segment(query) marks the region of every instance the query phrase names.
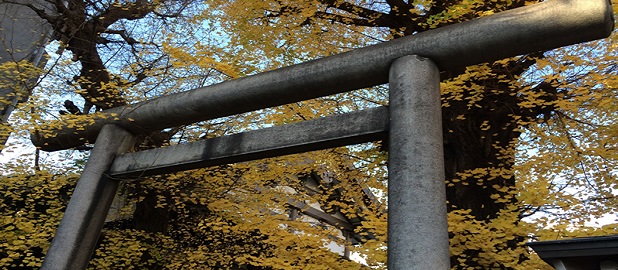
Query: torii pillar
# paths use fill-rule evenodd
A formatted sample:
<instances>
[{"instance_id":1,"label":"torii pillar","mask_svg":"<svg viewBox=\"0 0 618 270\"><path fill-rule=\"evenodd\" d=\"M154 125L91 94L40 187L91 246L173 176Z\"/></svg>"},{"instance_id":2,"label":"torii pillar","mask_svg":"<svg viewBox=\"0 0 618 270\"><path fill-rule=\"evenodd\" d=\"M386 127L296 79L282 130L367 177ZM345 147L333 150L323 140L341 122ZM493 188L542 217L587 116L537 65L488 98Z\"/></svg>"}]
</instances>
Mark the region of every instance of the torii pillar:
<instances>
[{"instance_id":1,"label":"torii pillar","mask_svg":"<svg viewBox=\"0 0 618 270\"><path fill-rule=\"evenodd\" d=\"M389 77L389 95L390 119L388 171L389 175L388 188L388 269L450 269L450 260L446 200L441 111L439 70L431 60L414 55L398 58L391 66Z\"/></svg>"}]
</instances>

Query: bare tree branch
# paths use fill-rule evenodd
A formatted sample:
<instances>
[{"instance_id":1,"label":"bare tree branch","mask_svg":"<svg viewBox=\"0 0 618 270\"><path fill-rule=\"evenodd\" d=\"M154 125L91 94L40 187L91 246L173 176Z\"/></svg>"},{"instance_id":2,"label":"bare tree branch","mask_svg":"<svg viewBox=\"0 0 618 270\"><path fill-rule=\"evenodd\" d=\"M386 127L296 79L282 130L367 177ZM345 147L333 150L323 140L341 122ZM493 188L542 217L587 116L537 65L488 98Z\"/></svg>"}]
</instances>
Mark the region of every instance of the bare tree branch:
<instances>
[{"instance_id":1,"label":"bare tree branch","mask_svg":"<svg viewBox=\"0 0 618 270\"><path fill-rule=\"evenodd\" d=\"M324 19L343 24L348 25L352 25L372 27L379 26L375 24L377 23L366 19L358 18L352 18L340 15L338 15L330 13L319 11L315 13L315 18L317 18ZM302 24L304 24L308 23L308 21L307 21Z\"/></svg>"},{"instance_id":2,"label":"bare tree branch","mask_svg":"<svg viewBox=\"0 0 618 270\"><path fill-rule=\"evenodd\" d=\"M135 20L143 18L149 13L154 11L155 6L147 3L147 1L142 0L138 0L132 3L130 2L119 5L113 5L101 14L97 19L103 31L116 22L122 19L131 20Z\"/></svg>"},{"instance_id":3,"label":"bare tree branch","mask_svg":"<svg viewBox=\"0 0 618 270\"><path fill-rule=\"evenodd\" d=\"M394 22L387 13L384 13L360 6L350 3L346 1L336 0L320 0L320 2L326 5L354 15L365 19L366 21L371 22L375 21L375 23L366 26L390 27L394 26ZM337 16L342 16L340 15L331 14Z\"/></svg>"},{"instance_id":4,"label":"bare tree branch","mask_svg":"<svg viewBox=\"0 0 618 270\"><path fill-rule=\"evenodd\" d=\"M125 30L115 30L109 29L104 31L104 33L109 34L119 35L126 43L130 45L139 44L140 42L129 36Z\"/></svg>"}]
</instances>

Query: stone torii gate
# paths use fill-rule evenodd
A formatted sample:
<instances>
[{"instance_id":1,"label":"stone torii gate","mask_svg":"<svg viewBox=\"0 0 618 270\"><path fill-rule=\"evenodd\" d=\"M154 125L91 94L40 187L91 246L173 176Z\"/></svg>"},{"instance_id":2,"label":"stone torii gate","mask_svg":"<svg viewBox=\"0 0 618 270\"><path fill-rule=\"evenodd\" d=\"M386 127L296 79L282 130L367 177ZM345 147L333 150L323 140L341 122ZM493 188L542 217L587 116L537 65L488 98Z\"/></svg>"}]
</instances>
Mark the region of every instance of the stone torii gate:
<instances>
[{"instance_id":1,"label":"stone torii gate","mask_svg":"<svg viewBox=\"0 0 618 270\"><path fill-rule=\"evenodd\" d=\"M116 114L119 120L101 119L81 130L75 127L52 130L57 136L51 139L35 133L31 138L34 144L44 150L53 151L77 146L88 140L96 143L71 199L43 264L43 269L85 269L95 245L120 179L129 179L137 175L156 174L282 155L377 140L389 136L388 269L449 269L449 247L446 214L441 121L439 70L448 70L522 54L603 38L610 34L614 25L610 0L550 0L541 3L355 50L349 52L189 91L104 111L108 114ZM377 85L389 82L390 89L389 106L360 111L293 124L269 128L158 149L129 153L137 134L314 98Z\"/></svg>"}]
</instances>

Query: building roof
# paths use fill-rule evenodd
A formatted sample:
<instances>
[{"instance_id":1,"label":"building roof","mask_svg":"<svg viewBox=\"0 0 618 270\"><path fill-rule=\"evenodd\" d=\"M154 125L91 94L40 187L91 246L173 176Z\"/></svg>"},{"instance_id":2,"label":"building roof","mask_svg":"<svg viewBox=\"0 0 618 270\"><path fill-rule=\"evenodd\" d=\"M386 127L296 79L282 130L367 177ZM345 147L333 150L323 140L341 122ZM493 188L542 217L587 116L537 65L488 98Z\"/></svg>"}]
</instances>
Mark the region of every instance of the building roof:
<instances>
[{"instance_id":1,"label":"building roof","mask_svg":"<svg viewBox=\"0 0 618 270\"><path fill-rule=\"evenodd\" d=\"M565 265L576 264L580 266L591 266L584 269L599 269L600 262L611 261L618 263L618 235L610 235L608 236L603 236L579 238L549 241L531 242L527 244L545 261L555 267L557 263L564 263ZM568 267L561 269L570 269Z\"/></svg>"}]
</instances>

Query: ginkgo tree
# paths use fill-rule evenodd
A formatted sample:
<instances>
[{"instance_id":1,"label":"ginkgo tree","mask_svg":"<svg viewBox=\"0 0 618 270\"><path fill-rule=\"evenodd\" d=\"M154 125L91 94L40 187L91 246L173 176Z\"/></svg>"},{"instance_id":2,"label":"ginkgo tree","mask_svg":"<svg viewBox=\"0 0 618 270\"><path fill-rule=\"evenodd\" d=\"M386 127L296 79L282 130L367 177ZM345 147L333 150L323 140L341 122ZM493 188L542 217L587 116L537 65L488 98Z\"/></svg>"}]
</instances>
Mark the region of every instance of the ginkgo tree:
<instances>
[{"instance_id":1,"label":"ginkgo tree","mask_svg":"<svg viewBox=\"0 0 618 270\"><path fill-rule=\"evenodd\" d=\"M616 226L589 227L587 222L607 214L615 214L617 143L616 35L609 39L506 59L441 73L445 163L452 265L454 269L483 268L526 269L547 267L523 246L527 240L616 233ZM57 118L71 124L96 115L100 110L244 76L425 31L537 2L512 0L494 1L400 1L305 0L301 1L116 1L44 0L57 6L58 15L37 12L56 29L53 54L41 83L30 100L16 110L14 124L18 132ZM386 162L385 141L355 146L138 179L125 184L118 199L124 202L106 225L90 264L94 268L337 269L386 268ZM83 159L75 154L66 167L51 161L32 168L19 162L8 163L1 181L2 197L0 264L4 267L39 267L71 192ZM387 104L388 90L382 86L292 104L161 131L141 136L138 150L229 134L249 129L282 124ZM290 218L293 211L282 198L321 204L324 209L362 220L353 233L361 240L355 247L338 237L339 229L319 222ZM321 186L320 192L305 192L302 178L314 174L331 175L335 184ZM365 263L352 262L325 247L332 240L354 251ZM362 185L378 195L377 201L366 201Z\"/></svg>"},{"instance_id":2,"label":"ginkgo tree","mask_svg":"<svg viewBox=\"0 0 618 270\"><path fill-rule=\"evenodd\" d=\"M316 220L290 219L289 200L308 202L322 201L324 209L343 208L362 196L359 189L352 189L339 196L344 202L333 201L327 188L309 197L300 182L305 176L324 171L326 166L343 163L339 153L345 148L328 152L247 164L238 164L167 176L140 179L123 186L123 206L108 222L92 261L92 267L183 268L209 267L218 268L248 267L275 268L310 266L347 269L361 266L327 249L326 245L335 241L341 246L350 245L342 240L338 229ZM141 2L92 2L70 1L67 5L57 7L58 15L44 13L35 6L29 6L53 25L59 25L50 53L52 57L38 93L16 111L16 125L26 130L57 117L69 124L97 115L99 110L179 91L183 91L237 76L243 72L237 67L223 63L217 54L222 45L220 38L212 39L212 28L191 15L207 6L197 2L157 2L147 7ZM83 166L80 157L71 166L43 162L31 169L19 159L7 164L2 186L7 195L3 201L2 267L35 267L40 265L77 177L71 172ZM257 125L263 117L260 112L149 134L140 139L139 149L233 133ZM346 185L346 177L337 177L336 190ZM63 1L48 1L53 4L63 5ZM80 151L86 150L91 146L83 145ZM339 169L334 167L327 172L332 173ZM192 49L183 51L182 45Z\"/></svg>"},{"instance_id":3,"label":"ginkgo tree","mask_svg":"<svg viewBox=\"0 0 618 270\"><path fill-rule=\"evenodd\" d=\"M451 218L460 221L451 223L454 236L452 240L453 265L520 267L527 253L521 246L531 232L521 218L535 216L538 228L573 228L602 215L614 213L616 172L615 167L616 147L614 133L616 127L614 41L610 39L549 52L541 52L442 73L443 116L448 200ZM263 54L270 63L286 65L300 59L330 55L358 46L409 35L532 3L537 1L339 1L317 0L313 1L264 1L257 3L242 1L220 1L218 7L222 12L208 13L207 17L219 19L224 27L239 34L233 36L233 44L244 44L245 52L251 56ZM349 94L376 104L384 104L384 94Z\"/></svg>"}]
</instances>

